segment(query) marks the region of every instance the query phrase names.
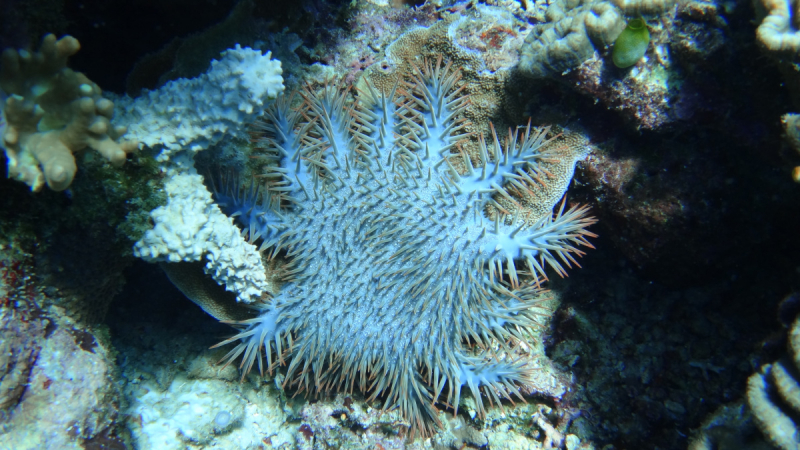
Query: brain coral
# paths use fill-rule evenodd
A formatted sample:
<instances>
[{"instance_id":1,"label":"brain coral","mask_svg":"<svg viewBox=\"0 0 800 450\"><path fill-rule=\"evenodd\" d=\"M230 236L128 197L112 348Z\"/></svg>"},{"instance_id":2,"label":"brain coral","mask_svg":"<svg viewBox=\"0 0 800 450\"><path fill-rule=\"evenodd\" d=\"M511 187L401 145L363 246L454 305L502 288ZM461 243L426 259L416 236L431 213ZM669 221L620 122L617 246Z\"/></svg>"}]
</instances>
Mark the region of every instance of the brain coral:
<instances>
[{"instance_id":1,"label":"brain coral","mask_svg":"<svg viewBox=\"0 0 800 450\"><path fill-rule=\"evenodd\" d=\"M548 265L563 274L592 234L585 229L594 222L584 206L552 212L571 179L576 161L586 156L586 141L572 141L545 128L519 127L504 138L471 136L461 115L469 100L462 94L458 71L440 63L425 62L385 94L368 84L356 97L331 85L319 92L305 91L300 108L290 108L291 98L279 98L260 124L264 184L234 182L230 176L215 187L215 197L223 211L237 219L253 243L261 239L261 251L288 261L281 269L284 280L279 292L260 306L258 317L233 323L241 332L217 345L237 343L223 359L229 363L241 357L244 374L255 366L272 371L278 363L288 363L285 384L300 386L300 391L358 390L385 401L384 408L397 407L411 423L412 432L431 433L437 420L436 403L458 409L461 388L466 385L478 401L478 414L483 416L482 393L494 403L513 394L520 396L519 386L530 382L533 367L529 361L511 356L540 315L548 314L539 285ZM479 139L481 152L470 159L460 148L470 138ZM538 199L537 209L527 206L525 200Z\"/></svg>"}]
</instances>

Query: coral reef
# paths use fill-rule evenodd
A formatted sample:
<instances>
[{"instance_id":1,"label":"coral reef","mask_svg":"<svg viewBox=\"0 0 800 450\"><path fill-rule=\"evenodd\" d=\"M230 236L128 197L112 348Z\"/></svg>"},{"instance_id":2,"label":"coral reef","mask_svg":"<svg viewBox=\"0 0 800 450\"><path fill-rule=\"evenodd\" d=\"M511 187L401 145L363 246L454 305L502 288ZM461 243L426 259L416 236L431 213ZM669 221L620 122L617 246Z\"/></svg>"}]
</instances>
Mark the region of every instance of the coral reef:
<instances>
[{"instance_id":1,"label":"coral reef","mask_svg":"<svg viewBox=\"0 0 800 450\"><path fill-rule=\"evenodd\" d=\"M734 448L743 448L757 450L770 450L774 448L764 440L753 423L748 409L741 401L726 405L721 407L705 420L699 429L694 431L688 445L688 450L708 450Z\"/></svg>"},{"instance_id":2,"label":"coral reef","mask_svg":"<svg viewBox=\"0 0 800 450\"><path fill-rule=\"evenodd\" d=\"M115 122L127 125L130 136L149 147L161 149L157 159L163 162L182 150L197 152L217 143L225 136L245 138L242 124L251 122L262 113L271 100L277 97L284 90L280 61L270 59L271 53L264 55L259 51L237 45L235 49L230 49L222 53L221 58L212 62L209 70L196 78L174 80L154 91L147 91L135 99L125 97L118 100L120 111Z\"/></svg>"},{"instance_id":3,"label":"coral reef","mask_svg":"<svg viewBox=\"0 0 800 450\"><path fill-rule=\"evenodd\" d=\"M266 187L226 180L215 188L215 198L224 212L238 220L251 242L261 241L260 249L270 255L285 254L289 261L282 269L285 283L277 295L260 306L260 317L237 324L242 332L219 344L239 343L224 357L229 363L243 355L241 366L245 374L255 366L272 371L278 363L289 362L285 383L318 393L342 386L385 398L384 408L397 407L411 423L412 430L429 434L437 420L435 405L446 392L446 404L458 411L461 387L468 386L475 399L485 393L493 404L513 394L520 395L516 386L532 382L533 367L523 358L514 357L528 329L536 327L547 312L539 286L548 266L562 276L592 234L585 229L594 222L584 207L557 205L572 178L575 163L587 154L587 141L568 131L555 135L547 128L520 127L510 131L501 144L498 134L470 136L462 115L469 101L462 94L459 71L440 60L423 62L385 94L370 84L355 99L333 86L303 93L301 109L291 109L291 97L276 102L260 124L262 172ZM460 148L471 138L477 139L480 152L472 155ZM484 417L483 401L477 401L477 414ZM465 339L482 350L463 347Z\"/></svg>"},{"instance_id":4,"label":"coral reef","mask_svg":"<svg viewBox=\"0 0 800 450\"><path fill-rule=\"evenodd\" d=\"M766 13L756 31L756 39L760 46L767 52L778 57L796 58L800 49L800 33L794 11L797 7L797 2L790 0L760 0L755 4Z\"/></svg>"},{"instance_id":5,"label":"coral reef","mask_svg":"<svg viewBox=\"0 0 800 450\"><path fill-rule=\"evenodd\" d=\"M764 365L748 379L746 398L748 406L752 412L754 422L771 444L782 450L797 449L800 444L800 433L795 418L800 410L800 387L798 383L797 369L800 365L800 315L792 324L788 333L788 356L771 364Z\"/></svg>"},{"instance_id":6,"label":"coral reef","mask_svg":"<svg viewBox=\"0 0 800 450\"><path fill-rule=\"evenodd\" d=\"M579 412L568 431L583 439L590 438L595 442L612 443L618 448L648 448L655 444L662 448L686 448L686 434L723 403L735 401L744 390L746 380L752 369L748 360L763 332L765 318L761 315L762 306L739 303L763 294L763 289L749 289L750 280L733 286L717 281L689 288L676 288L641 278L617 255L592 252L585 263L594 269L571 273L569 284L572 288L553 319L555 332L546 342L549 357L563 370L569 370L574 376L573 392L561 399L561 406ZM596 244L605 245L601 237Z\"/></svg>"},{"instance_id":7,"label":"coral reef","mask_svg":"<svg viewBox=\"0 0 800 450\"><path fill-rule=\"evenodd\" d=\"M205 446L211 448L270 448L267 443L272 438L273 448L293 449L294 438L286 424L288 407L285 411L282 397L273 383L240 383L233 367L222 371L214 363L219 356L209 352L203 337L225 334L227 328L190 303L161 275L159 267L141 262L142 270L131 275L131 289L123 295L112 305L113 313L109 319L115 348L119 351L119 379L126 401L123 412L130 419L125 422L132 435L128 447L174 450ZM231 416L228 426L220 429L215 419L224 410Z\"/></svg>"},{"instance_id":8,"label":"coral reef","mask_svg":"<svg viewBox=\"0 0 800 450\"><path fill-rule=\"evenodd\" d=\"M253 302L268 290L267 280L260 256L253 245L244 241L230 218L225 216L212 200L211 195L202 183L202 177L191 167L191 163L186 163L186 167L174 167L167 170L164 188L167 195L167 204L150 212L154 225L134 247L134 255L148 261L191 262L207 259L205 270L219 283L235 294L241 302Z\"/></svg>"},{"instance_id":9,"label":"coral reef","mask_svg":"<svg viewBox=\"0 0 800 450\"><path fill-rule=\"evenodd\" d=\"M558 21L536 25L526 39L535 45L521 48L520 72L540 78L545 77L558 83L559 88L576 92L617 112L631 128L638 130L662 130L685 126L695 110L706 108L709 104L688 100L700 89L712 94L719 90L710 81L710 73L722 72L720 67L727 67L735 56L730 46L723 45L733 33L723 8L707 0L694 0L685 2L655 2L642 19L650 33L649 45L643 42L636 56L622 69L613 64L614 54L621 52L620 47L612 45L625 27L626 16L636 21L638 15L619 8L641 8L642 5L615 6L605 2L556 2L547 10L552 18L564 17ZM548 46L549 39L536 39L537 32L546 37L558 32L565 35ZM592 28L612 24L612 33L606 34L607 28Z\"/></svg>"},{"instance_id":10,"label":"coral reef","mask_svg":"<svg viewBox=\"0 0 800 450\"><path fill-rule=\"evenodd\" d=\"M56 438L38 447L277 448L591 448L587 440L600 440L608 448L683 448L691 428L723 401L732 401L757 363L771 292L796 280L798 188L784 176L799 154L779 142L778 115L793 109L776 70L795 71L791 53L760 55L750 3L690 0L653 16L649 2L594 2L593 15L631 10L623 22L643 13L652 39L627 69L611 65L614 48L591 44L591 55L566 73L552 71L534 81L514 69L531 29L546 29L545 0L454 1L378 7L365 2L305 0L293 3L240 1L231 20L170 46L132 92L186 76L137 100L114 98L119 122L151 140L117 169L93 149L75 155L77 174L67 190L32 193L17 180L0 180L0 239L20 230L36 235L28 256L36 273L12 264L0 268L0 278L23 280L9 297L0 282L0 386L4 393L0 447L21 448L16 438ZM119 57L85 66L87 47L69 65L105 88L119 88L130 61L154 35L183 37L182 24L204 20L199 13L162 32L163 18L149 22L125 18L138 28L128 45L89 39L121 23L105 15L115 2L81 3L92 33L73 33L98 56L117 48ZM591 221L576 203L592 205L604 236L576 280L553 282L560 309L539 290L543 275L562 274L576 260ZM268 49L280 60L285 84L288 59L300 68L290 74L306 89L290 98L264 88L257 66L278 86L276 64L256 51ZM212 320L167 284L158 267L164 267L173 284L208 313L240 329L230 348L205 349L231 329ZM752 442L753 422L746 433L711 425L712 447ZM82 404L60 415L82 426L66 427L39 414L37 406ZM227 12L232 5L180 2L168 7ZM204 75L210 56L235 42L257 50L231 49ZM72 380L51 370L59 365L92 375ZM785 136L797 142L797 118L785 116ZM108 388L117 363L124 399ZM138 242L137 254L159 264L132 263L130 239ZM103 321L115 324L113 353L103 333ZM127 277L126 303L110 303ZM0 135L10 111L2 93ZM124 445L118 439L117 421L131 432ZM257 365L269 375L240 377ZM508 403L516 391L531 405ZM426 432L426 439L410 439L410 430ZM775 377L771 370L762 376L769 389ZM19 246L0 241L0 252ZM440 54L452 65L431 63ZM254 129L245 124L266 113ZM785 13L782 27L796 28ZM737 418L752 420L745 407Z\"/></svg>"},{"instance_id":11,"label":"coral reef","mask_svg":"<svg viewBox=\"0 0 800 450\"><path fill-rule=\"evenodd\" d=\"M0 362L0 409L3 413L0 417L6 419L6 412L18 404L27 384L32 369L41 350L37 340L43 338L48 322L31 314L36 308L27 309L36 293L34 285L29 278L29 273L33 270L30 266L30 254L15 255L12 251L4 249L0 263L0 297L2 304L0 311L0 334L3 338L2 343L2 356ZM30 320L15 320L12 302L22 303L19 313Z\"/></svg>"},{"instance_id":12,"label":"coral reef","mask_svg":"<svg viewBox=\"0 0 800 450\"><path fill-rule=\"evenodd\" d=\"M673 286L689 286L706 282L711 275L725 278L746 276L738 269L740 252L730 246L730 238L746 235L759 242L766 232L774 236L774 226L787 220L777 202L798 198L785 183L792 167L799 164L796 151L782 144L775 111L787 111L790 98L775 66L765 58L753 40L750 10L746 7L735 10L735 16L703 1L679 5L669 47L674 67L679 67L686 78L673 96L660 103L667 114L654 116L668 119L668 127L656 131L621 132L625 124L606 113L604 105L592 106L593 99L576 99L574 88L554 83L531 93L529 110L535 121L553 120L542 105L573 111L585 123L596 149L579 168L579 177L587 189L573 190L572 199L593 204L601 229L599 234L611 240L620 253L650 280ZM639 109L641 97L626 89L617 96L619 108ZM771 196L757 195L741 181L745 179L778 194ZM785 159L780 165L783 178L776 176L774 165L779 157ZM685 262L702 262L703 270ZM591 93L587 82L579 87ZM729 77L733 72L741 72L741 76ZM754 80L762 80L754 90Z\"/></svg>"},{"instance_id":13,"label":"coral reef","mask_svg":"<svg viewBox=\"0 0 800 450\"><path fill-rule=\"evenodd\" d=\"M641 15L656 15L666 13L673 5L672 0L617 1L613 2L589 0L557 0L548 7L546 14L546 23L537 25L527 37L523 48L519 66L522 71L538 77L557 75L565 71L576 68L593 55L595 51L601 52L607 47L614 43L625 27L625 17L635 17Z\"/></svg>"},{"instance_id":14,"label":"coral reef","mask_svg":"<svg viewBox=\"0 0 800 450\"><path fill-rule=\"evenodd\" d=\"M594 203L602 226L610 226L600 234L611 239L623 255L652 280L675 286L685 286L704 282L712 271L723 278L739 272L734 262L740 255L731 248L729 238L739 235L758 236L772 232L762 219L783 215L773 196L755 196L751 190L737 181L747 179L780 194L784 199L797 198L783 183L797 161L789 162L782 168L784 179L777 178L771 166L776 158L796 159L796 152L781 145L781 131L774 111L787 111L789 99L778 72L753 41L750 11L745 7L735 10L736 15L725 15L723 10L701 1L679 5L668 46L673 68L680 69L685 79L653 109L625 82L619 84L614 107L629 110L634 124L640 123L635 117L654 117L647 123L670 125L653 131L619 131L626 125L600 108L575 99L573 88L560 85L556 93L531 94L529 109L535 120L543 121L538 105L554 104L563 109L575 109L577 117L593 117L593 122L584 121L597 149L581 167L581 180L587 184L587 190L572 195L588 195L580 201ZM602 94L616 91L592 90L590 83L581 83L581 92ZM699 271L686 264L687 260L704 261L704 271ZM739 214L736 210L751 210L752 214ZM739 78L727 75L739 71ZM755 89L753 80L762 80ZM766 152L756 149L781 149Z\"/></svg>"},{"instance_id":15,"label":"coral reef","mask_svg":"<svg viewBox=\"0 0 800 450\"><path fill-rule=\"evenodd\" d=\"M371 66L366 69L356 86L360 90L368 89L365 84L370 83L380 92L388 95L396 82L424 59L434 60L440 57L450 61L461 72L462 93L470 98L463 111L465 132L488 135L492 134L490 123L494 125L497 133L503 137L508 129L516 127L521 116L519 91L528 84L529 80L513 76L513 69L519 59L519 51L527 25L508 11L490 5L478 4L466 11L453 8L453 13L443 13L443 18L427 27L412 27L389 43ZM462 143L465 152L476 156L480 151L478 141L473 139Z\"/></svg>"},{"instance_id":16,"label":"coral reef","mask_svg":"<svg viewBox=\"0 0 800 450\"><path fill-rule=\"evenodd\" d=\"M800 315L796 315L800 307L800 296L796 292L785 296L778 306L778 319L782 326L781 332L775 333L765 341L762 350L766 350L762 357L771 362L760 365L748 378L743 398L722 406L709 416L693 434L689 444L689 450L712 450L736 443L744 448L763 449L797 449L800 441L797 425L797 414L800 396L798 385L798 350L800 346ZM757 365L756 360L751 360L750 365Z\"/></svg>"},{"instance_id":17,"label":"coral reef","mask_svg":"<svg viewBox=\"0 0 800 450\"><path fill-rule=\"evenodd\" d=\"M429 2L421 6L413 9L403 8L388 8L380 9L359 5L358 9L353 12L348 22L351 32L347 39L337 40L333 48L321 52L321 61L325 64L333 67L339 75L343 74L340 67L348 67L359 61L369 60L373 62L379 60L382 52L399 36L406 32L419 27L429 27L437 21L439 15L434 5Z\"/></svg>"},{"instance_id":18,"label":"coral reef","mask_svg":"<svg viewBox=\"0 0 800 450\"><path fill-rule=\"evenodd\" d=\"M614 65L609 64L604 56L595 52L576 68L561 76L559 80L567 84L573 89L591 98L599 100L607 107L621 115L632 128L651 130L659 129L675 121L670 109L670 101L675 95L675 87L680 85L681 81L680 73L673 70L670 55L665 45L670 36L670 30L661 20L652 24L646 25L651 31L651 44L645 47L644 56L637 59L623 73ZM619 47L615 47L611 56L612 61L614 53L619 51Z\"/></svg>"},{"instance_id":19,"label":"coral reef","mask_svg":"<svg viewBox=\"0 0 800 450\"><path fill-rule=\"evenodd\" d=\"M3 350L0 359L0 388L3 394L0 398L0 447L24 450L45 448L84 449L101 442L122 445L116 435L116 423L121 394L113 382L114 364L113 353L107 340L73 321L64 309L56 307L41 308L52 292L34 273L34 255L27 240L18 240L18 233L8 233L0 241L0 342Z\"/></svg>"},{"instance_id":20,"label":"coral reef","mask_svg":"<svg viewBox=\"0 0 800 450\"><path fill-rule=\"evenodd\" d=\"M207 351L207 342L230 329L190 305L158 272L159 268L139 262L140 270L130 276L130 289L113 304L109 317L115 347L119 350L120 380L127 401L124 411L131 434L130 447L157 447L161 449L262 447L288 450L320 448L365 449L406 449L410 450L471 448L477 444L488 442L489 447L508 450L541 449L548 435L539 424L553 428L552 436L565 435L566 422L556 412L540 404L543 400L552 406L553 397L540 395L532 397L530 403L503 404L503 408L488 408L485 420L478 418L476 401L470 397L463 399L457 417L442 411L437 414L443 427L428 439L409 439L408 422L397 410L382 410L382 401L367 402L359 393L341 393L310 400L290 389L282 390L283 373L263 378L249 377L242 383L234 366L221 367L215 364L225 351ZM220 412L228 412L231 418L228 426L220 430L215 420ZM536 350L537 358L545 358L543 348ZM576 438L566 435L567 443Z\"/></svg>"},{"instance_id":21,"label":"coral reef","mask_svg":"<svg viewBox=\"0 0 800 450\"><path fill-rule=\"evenodd\" d=\"M8 161L8 176L28 184L34 192L40 190L46 182L51 189L59 191L69 188L77 170L74 154L88 148L94 149L116 167L125 163L126 155L138 148L135 141L118 141L126 130L124 126L111 126L114 104L102 96L101 89L85 76L66 67L67 59L81 49L78 41L69 35L59 39L51 34L44 37L40 50L36 53L6 49L2 55L2 70L0 74L0 88L7 96L3 110L7 124L1 139Z\"/></svg>"},{"instance_id":22,"label":"coral reef","mask_svg":"<svg viewBox=\"0 0 800 450\"><path fill-rule=\"evenodd\" d=\"M130 125L131 133L144 144L160 151L157 157L165 174L166 205L150 211L154 226L134 246L134 255L149 261L192 262L207 259L206 271L219 283L238 296L240 301L251 302L260 297L268 287L261 258L253 246L244 241L230 219L224 216L212 202L210 194L193 168L193 154L219 142L224 138L233 139L245 137L244 124L261 114L271 100L283 91L280 62L269 59L272 54L238 46L223 53L221 59L213 61L208 72L194 78L171 81L156 91L149 91L135 99L126 98L120 102L124 111L117 120Z\"/></svg>"},{"instance_id":23,"label":"coral reef","mask_svg":"<svg viewBox=\"0 0 800 450\"><path fill-rule=\"evenodd\" d=\"M780 130L767 134L769 115L759 116L760 122L744 122L731 113L729 135L722 137L693 137L691 141L677 136L652 135L637 140L617 135L605 142L596 140L597 149L579 169L587 189L575 192L573 199L597 202L596 211L602 226L609 225L607 231L599 234L607 236L624 256L652 280L675 286L689 286L702 281L710 275L727 276L740 272L737 268L738 251L730 246L730 237L743 234L757 236L772 232L762 219L771 216L780 223L783 212L776 206L777 198L755 196L747 186L736 183L738 179L747 179L769 187L787 198L797 198L768 167L752 164L751 160L763 158L757 148L780 148ZM684 262L687 258L707 265L701 273ZM736 213L741 208L755 208L753 214L743 215ZM730 158L731 151L751 155L747 158ZM708 124L715 127L716 116L710 116ZM706 120L705 115L698 112L697 120ZM720 201L732 194L736 200ZM729 233L719 234L719 229L725 229ZM620 126L617 122L605 126ZM702 188L696 187L702 181Z\"/></svg>"}]
</instances>

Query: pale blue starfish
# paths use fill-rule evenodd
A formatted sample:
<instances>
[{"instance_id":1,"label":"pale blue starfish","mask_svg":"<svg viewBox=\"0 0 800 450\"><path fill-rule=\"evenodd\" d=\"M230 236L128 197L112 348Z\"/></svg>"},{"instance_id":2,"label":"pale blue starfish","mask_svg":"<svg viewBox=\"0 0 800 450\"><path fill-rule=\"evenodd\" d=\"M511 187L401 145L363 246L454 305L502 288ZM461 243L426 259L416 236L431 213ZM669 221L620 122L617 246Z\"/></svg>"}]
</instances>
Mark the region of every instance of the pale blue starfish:
<instances>
[{"instance_id":1,"label":"pale blue starfish","mask_svg":"<svg viewBox=\"0 0 800 450\"><path fill-rule=\"evenodd\" d=\"M267 167L262 188L227 181L214 192L224 212L237 217L252 241L262 240L261 249L272 257L281 254L289 261L282 273L285 281L279 293L263 306L258 317L234 324L242 332L218 345L239 342L224 358L229 363L241 356L244 374L256 364L263 373L262 350L269 370L288 360L287 381L311 392L357 389L385 400L384 408L398 407L416 430L428 433L437 420L435 405L446 391L445 403L457 409L462 385L476 397L480 416L484 416L480 386L494 403L518 391L517 386L528 382L532 367L525 361L508 356L514 343L523 339L519 330L536 326L535 316L550 313L540 305L539 279L544 277L546 264L562 275L581 245L589 246L586 227L595 222L584 207L551 212L570 182L576 161L585 156L587 143L549 135L549 128L524 127L511 132L502 146L494 132L488 142L480 136L478 150L468 155L464 145L471 138L461 114L469 101L460 88L458 70L429 62L385 94L370 85L354 99L348 92L328 85L320 93L304 92L304 105L292 111L290 97L277 100L259 125Z\"/></svg>"}]
</instances>

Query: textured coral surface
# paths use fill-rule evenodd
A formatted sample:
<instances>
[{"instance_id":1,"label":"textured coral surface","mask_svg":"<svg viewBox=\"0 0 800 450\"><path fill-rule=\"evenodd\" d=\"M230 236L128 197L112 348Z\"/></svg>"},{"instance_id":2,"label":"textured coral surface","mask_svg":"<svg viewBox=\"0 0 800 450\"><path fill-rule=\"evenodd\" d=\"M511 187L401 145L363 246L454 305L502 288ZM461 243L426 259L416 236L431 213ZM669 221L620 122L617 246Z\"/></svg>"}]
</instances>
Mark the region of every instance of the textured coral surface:
<instances>
[{"instance_id":1,"label":"textured coral surface","mask_svg":"<svg viewBox=\"0 0 800 450\"><path fill-rule=\"evenodd\" d=\"M2 64L0 68L0 91L7 95L3 110L8 123L0 136L8 161L8 176L28 184L36 192L46 183L53 190L62 191L70 186L77 170L74 154L87 148L94 149L113 165L118 167L125 163L127 155L137 148L137 142L118 140L126 131L125 127L110 125L115 104L101 96L101 89L81 73L75 72L66 67L66 61L80 49L78 40L68 35L58 40L52 33L44 37L40 50L33 54L24 50L5 49L2 54Z\"/></svg>"},{"instance_id":2,"label":"textured coral surface","mask_svg":"<svg viewBox=\"0 0 800 450\"><path fill-rule=\"evenodd\" d=\"M22 239L18 230L11 231L4 222L2 227L6 233L0 241L0 373L0 448L20 450L48 448L69 449L91 448L100 442L119 443L114 436L119 402L118 392L113 381L113 358L107 341L95 338L94 332L75 322L63 308L41 306L53 300L46 297L58 294L58 290L45 284L36 272L47 272L37 263L29 237Z\"/></svg>"}]
</instances>

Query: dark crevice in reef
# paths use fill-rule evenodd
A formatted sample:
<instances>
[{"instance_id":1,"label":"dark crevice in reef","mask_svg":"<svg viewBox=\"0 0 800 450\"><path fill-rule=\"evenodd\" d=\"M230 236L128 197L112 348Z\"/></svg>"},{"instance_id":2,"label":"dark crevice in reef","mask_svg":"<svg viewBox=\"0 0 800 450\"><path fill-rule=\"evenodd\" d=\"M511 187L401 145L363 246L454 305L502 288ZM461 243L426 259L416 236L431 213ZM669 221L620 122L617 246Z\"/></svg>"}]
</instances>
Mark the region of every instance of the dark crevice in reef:
<instances>
[{"instance_id":1,"label":"dark crevice in reef","mask_svg":"<svg viewBox=\"0 0 800 450\"><path fill-rule=\"evenodd\" d=\"M750 15L731 24L739 43L729 60L714 60L707 70L687 74L688 81L697 91L695 116L658 131L637 131L602 104L553 82L531 92L532 103L551 106L531 110L534 120L551 121L566 110L581 118L571 125L584 127L597 149L578 169L570 193L571 201L591 204L599 222L592 231L601 236L592 242L596 249L579 261L585 270L572 271L566 282L554 280L553 289L562 292L564 302L557 312L546 344L548 356L575 375L577 389L563 399L566 405L582 411L569 432L623 448L685 448L689 434L719 406L742 399L747 378L760 363L773 361L787 347L780 340L779 305L797 286L797 256L800 252L800 240L786 238L800 229L800 192L788 175L798 156L782 142L779 114L794 110L777 69L751 42L754 32ZM734 71L742 76L724 76Z\"/></svg>"},{"instance_id":2,"label":"dark crevice in reef","mask_svg":"<svg viewBox=\"0 0 800 450\"><path fill-rule=\"evenodd\" d=\"M137 261L124 272L127 284L111 305L107 321L112 335L112 341L118 352L118 362L124 373L129 358L146 357L150 361L140 362L144 368L166 368L163 379L156 380L166 389L172 376L179 371L186 371L192 357L209 352L208 348L221 338L231 334L231 328L218 322L199 308L174 287L158 265Z\"/></svg>"},{"instance_id":3,"label":"dark crevice in reef","mask_svg":"<svg viewBox=\"0 0 800 450\"><path fill-rule=\"evenodd\" d=\"M128 73L142 56L158 51L175 38L202 31L227 16L236 0L188 0L168 1L140 0L117 2L98 0L64 0L64 14L68 24L62 33L74 35L83 45L81 51L69 61L72 69L83 72L103 89L121 93Z\"/></svg>"},{"instance_id":4,"label":"dark crevice in reef","mask_svg":"<svg viewBox=\"0 0 800 450\"><path fill-rule=\"evenodd\" d=\"M673 286L653 281L625 259L608 237L600 237L594 243L597 249L582 260L580 264L593 269L571 272L569 281L553 283L553 289L563 293L564 302L555 315L551 331L545 341L548 357L576 376L576 390L565 397L563 404L581 411L570 431L580 436L591 435L596 443L612 443L620 448L685 448L687 435L720 405L738 400L744 391L746 380L752 371L749 361L769 360L769 349L776 345L763 346L765 340L775 328L777 306L789 288L786 278L763 272L742 277L712 278L689 287Z\"/></svg>"},{"instance_id":5,"label":"dark crevice in reef","mask_svg":"<svg viewBox=\"0 0 800 450\"><path fill-rule=\"evenodd\" d=\"M149 55L156 55L164 65L162 72L168 72L176 62L170 52L170 46L178 46L185 37L198 36L215 25L223 23L240 0L181 0L171 1L141 0L114 2L98 0L8 0L0 3L0 48L35 48L45 34L72 35L82 43L82 50L69 60L71 68L84 73L104 90L120 93L126 92L126 78L139 61ZM279 34L284 28L299 35L312 48L318 41L332 41L336 39L327 26L331 23L346 25L340 14L348 8L340 8L341 1L303 0L298 2L254 2L255 7L250 15L251 20L264 21L264 28ZM191 61L204 67L210 62L203 56L201 61Z\"/></svg>"},{"instance_id":6,"label":"dark crevice in reef","mask_svg":"<svg viewBox=\"0 0 800 450\"><path fill-rule=\"evenodd\" d=\"M215 336L230 333L230 327L219 322L204 312L184 296L170 281L158 265L136 260L124 273L126 284L123 290L115 299L110 308L114 314L109 314L108 322L114 331L125 327L150 325L172 330L181 325L190 329L173 331L176 335L184 331L192 332L215 333L209 338L213 341Z\"/></svg>"}]
</instances>

